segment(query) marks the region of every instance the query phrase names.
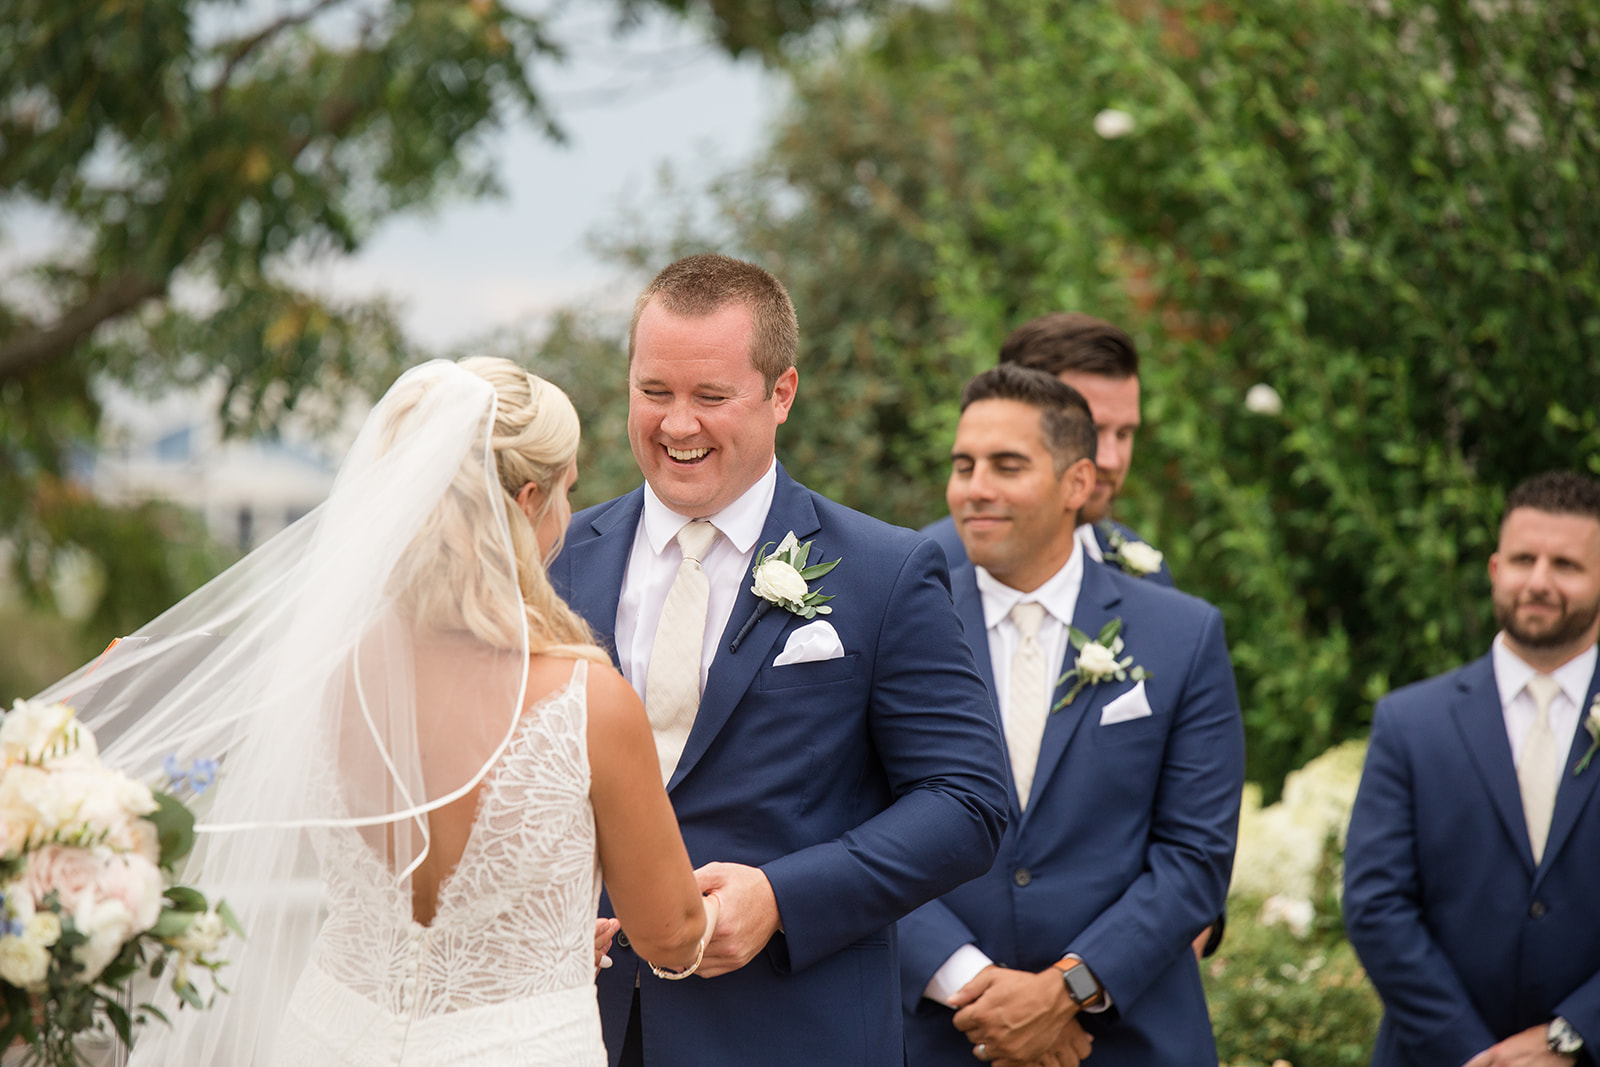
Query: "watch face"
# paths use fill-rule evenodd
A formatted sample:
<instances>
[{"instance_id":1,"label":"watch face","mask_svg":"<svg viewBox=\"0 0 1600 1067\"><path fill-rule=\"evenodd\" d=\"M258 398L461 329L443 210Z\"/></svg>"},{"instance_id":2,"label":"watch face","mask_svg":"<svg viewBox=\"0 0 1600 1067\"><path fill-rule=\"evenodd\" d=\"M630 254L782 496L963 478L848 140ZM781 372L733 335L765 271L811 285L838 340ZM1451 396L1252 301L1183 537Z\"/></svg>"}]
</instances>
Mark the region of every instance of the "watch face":
<instances>
[{"instance_id":1,"label":"watch face","mask_svg":"<svg viewBox=\"0 0 1600 1067\"><path fill-rule=\"evenodd\" d=\"M1080 1005L1094 998L1098 992L1098 984L1084 966L1076 966L1065 972L1064 981L1069 996Z\"/></svg>"},{"instance_id":2,"label":"watch face","mask_svg":"<svg viewBox=\"0 0 1600 1067\"><path fill-rule=\"evenodd\" d=\"M1575 1054L1584 1048L1584 1041L1564 1018L1558 1017L1550 1023L1547 1032L1547 1044L1550 1051L1560 1054Z\"/></svg>"}]
</instances>

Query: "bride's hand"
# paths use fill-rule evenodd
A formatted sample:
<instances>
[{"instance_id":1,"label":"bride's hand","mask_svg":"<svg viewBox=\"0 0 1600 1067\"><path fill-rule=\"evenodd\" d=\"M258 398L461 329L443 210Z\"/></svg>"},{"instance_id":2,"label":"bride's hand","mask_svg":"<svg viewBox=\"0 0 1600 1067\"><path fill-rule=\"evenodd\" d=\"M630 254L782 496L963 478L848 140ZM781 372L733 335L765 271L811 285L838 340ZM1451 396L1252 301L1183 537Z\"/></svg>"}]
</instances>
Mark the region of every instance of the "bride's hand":
<instances>
[{"instance_id":1,"label":"bride's hand","mask_svg":"<svg viewBox=\"0 0 1600 1067\"><path fill-rule=\"evenodd\" d=\"M620 929L620 921L614 918L598 918L596 921L594 946L596 974L601 969L611 966L612 961L607 954L615 935Z\"/></svg>"}]
</instances>

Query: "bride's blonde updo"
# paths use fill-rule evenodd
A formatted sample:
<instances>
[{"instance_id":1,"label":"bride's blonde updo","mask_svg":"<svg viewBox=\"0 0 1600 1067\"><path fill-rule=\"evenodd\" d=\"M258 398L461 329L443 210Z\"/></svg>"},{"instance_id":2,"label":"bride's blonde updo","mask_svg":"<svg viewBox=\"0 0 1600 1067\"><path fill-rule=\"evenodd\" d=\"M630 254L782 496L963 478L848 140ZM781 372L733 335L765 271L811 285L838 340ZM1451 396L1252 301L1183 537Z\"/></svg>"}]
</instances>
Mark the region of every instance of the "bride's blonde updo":
<instances>
[{"instance_id":1,"label":"bride's blonde updo","mask_svg":"<svg viewBox=\"0 0 1600 1067\"><path fill-rule=\"evenodd\" d=\"M500 357L469 357L456 365L493 386L496 399L489 443L498 480L498 506L508 523L523 619L507 618L504 593L510 575L495 572L503 553L495 547L496 525L483 511L482 462L470 458L418 541L432 541L431 551L415 553L418 566L404 579L400 600L413 622L431 631L466 631L497 648L520 645L517 625L525 625L529 652L576 657L609 663L584 620L557 595L548 581L535 530L549 513L576 458L580 433L579 418L564 391ZM516 502L517 494L530 483L537 488L542 506L531 519Z\"/></svg>"}]
</instances>

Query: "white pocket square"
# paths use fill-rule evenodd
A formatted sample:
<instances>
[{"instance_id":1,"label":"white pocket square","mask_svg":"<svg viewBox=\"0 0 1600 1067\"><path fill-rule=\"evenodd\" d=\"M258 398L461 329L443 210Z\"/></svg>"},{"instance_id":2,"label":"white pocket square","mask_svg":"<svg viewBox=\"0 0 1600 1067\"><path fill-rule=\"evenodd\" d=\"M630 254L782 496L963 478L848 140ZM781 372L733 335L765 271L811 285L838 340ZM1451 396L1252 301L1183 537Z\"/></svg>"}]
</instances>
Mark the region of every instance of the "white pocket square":
<instances>
[{"instance_id":1,"label":"white pocket square","mask_svg":"<svg viewBox=\"0 0 1600 1067\"><path fill-rule=\"evenodd\" d=\"M1145 690L1145 683L1141 680L1132 689L1113 700L1103 708L1100 720L1102 726L1114 724L1151 716L1153 711L1148 702Z\"/></svg>"},{"instance_id":2,"label":"white pocket square","mask_svg":"<svg viewBox=\"0 0 1600 1067\"><path fill-rule=\"evenodd\" d=\"M845 653L841 642L834 628L826 621L818 620L801 627L791 634L783 650L773 662L773 666L779 666L824 661L843 657Z\"/></svg>"}]
</instances>

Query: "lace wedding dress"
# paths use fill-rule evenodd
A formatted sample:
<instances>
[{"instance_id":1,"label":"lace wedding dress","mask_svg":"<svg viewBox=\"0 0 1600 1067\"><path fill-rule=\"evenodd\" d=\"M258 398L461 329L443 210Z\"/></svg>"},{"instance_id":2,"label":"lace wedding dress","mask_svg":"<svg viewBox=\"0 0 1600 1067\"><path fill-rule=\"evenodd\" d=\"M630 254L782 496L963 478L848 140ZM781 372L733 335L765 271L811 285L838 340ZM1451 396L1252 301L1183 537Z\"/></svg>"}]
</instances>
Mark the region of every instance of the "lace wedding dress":
<instances>
[{"instance_id":1,"label":"lace wedding dress","mask_svg":"<svg viewBox=\"0 0 1600 1067\"><path fill-rule=\"evenodd\" d=\"M586 736L586 662L577 660L567 685L529 707L499 765L485 782L472 832L456 869L441 886L434 921L426 927L412 920L412 899L352 827L319 831L315 838L330 912L288 1006L273 1061L286 1067L394 1065L601 1065L605 1064L593 976L593 935L599 880Z\"/></svg>"}]
</instances>

